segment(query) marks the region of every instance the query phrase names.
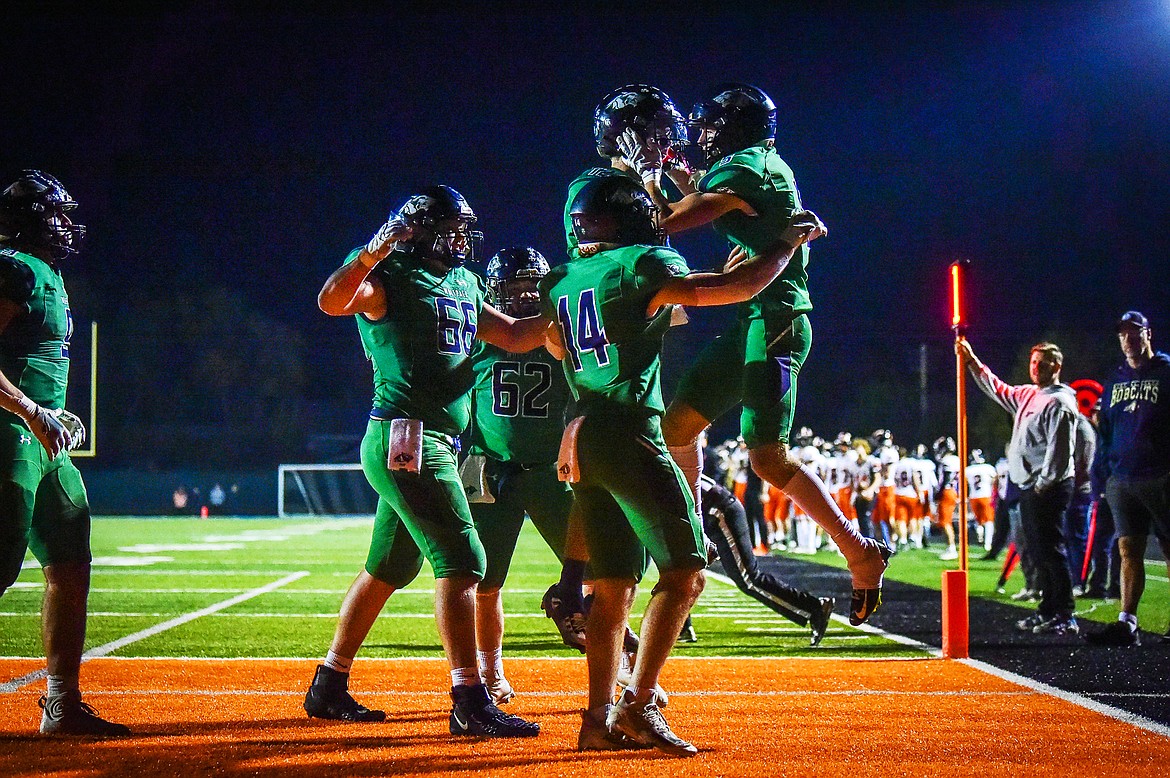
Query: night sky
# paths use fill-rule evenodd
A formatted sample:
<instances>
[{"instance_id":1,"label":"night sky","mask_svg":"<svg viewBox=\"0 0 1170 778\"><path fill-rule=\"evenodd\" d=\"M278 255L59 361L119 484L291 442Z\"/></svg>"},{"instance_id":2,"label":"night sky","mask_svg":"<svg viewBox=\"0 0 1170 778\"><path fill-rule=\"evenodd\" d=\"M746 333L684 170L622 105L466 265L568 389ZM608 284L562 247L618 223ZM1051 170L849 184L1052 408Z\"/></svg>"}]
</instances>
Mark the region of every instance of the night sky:
<instances>
[{"instance_id":1,"label":"night sky","mask_svg":"<svg viewBox=\"0 0 1170 778\"><path fill-rule=\"evenodd\" d=\"M320 435L359 435L372 390L353 323L321 315L314 299L325 277L416 188L440 181L461 190L479 214L489 253L511 244L533 244L555 263L564 258L561 212L566 184L582 169L601 162L592 149L591 112L602 94L625 83L642 81L665 88L684 112L723 80L752 81L779 105L778 152L793 166L804 200L831 229L811 253L814 348L802 380L797 422L828 436L890 425L903 443L932 438L953 426L953 359L947 313L946 266L959 257L972 261L971 338L978 352L1004 377L1024 381L1027 346L1050 337L1066 348L1065 378L1097 377L1120 360L1112 324L1123 310L1139 308L1152 318L1156 345L1170 347L1170 2L905 5L895 12L817 3L799 11L741 12L681 5L552 12L494 5L410 13L385 12L373 4L326 11L232 10L229 3L165 3L167 11L108 13L51 3L3 5L0 171L5 184L27 165L57 174L77 200L91 234L85 252L64 268L77 320L102 324L100 416L107 443L94 465L168 467L198 464L266 469L277 462L334 456ZM728 321L728 313L702 311L668 342L667 395L688 355ZM714 266L726 252L712 232L703 229L674 241L694 267ZM1010 420L976 397L973 442L991 448ZM919 344L927 344L927 413L920 413Z\"/></svg>"}]
</instances>

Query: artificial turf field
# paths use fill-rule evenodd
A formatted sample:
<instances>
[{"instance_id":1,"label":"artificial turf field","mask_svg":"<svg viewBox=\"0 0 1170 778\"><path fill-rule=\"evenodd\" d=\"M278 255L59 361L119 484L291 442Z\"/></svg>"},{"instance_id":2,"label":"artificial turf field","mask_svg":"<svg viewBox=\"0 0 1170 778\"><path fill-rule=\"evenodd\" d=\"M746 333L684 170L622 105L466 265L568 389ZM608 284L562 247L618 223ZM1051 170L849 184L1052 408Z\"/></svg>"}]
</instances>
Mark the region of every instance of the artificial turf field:
<instances>
[{"instance_id":1,"label":"artificial turf field","mask_svg":"<svg viewBox=\"0 0 1170 778\"><path fill-rule=\"evenodd\" d=\"M1011 619L1027 612L991 592L999 565L972 561L972 662L938 659L939 572L945 567L930 550L903 552L891 564L887 601L869 629L853 629L839 617L819 648L809 649L806 634L713 575L693 615L700 642L679 645L662 679L671 696L666 713L673 727L703 749L697 759L677 761L656 754L578 754L573 748L586 688L584 659L562 645L538 607L542 592L557 576L556 560L527 526L505 591L507 672L519 695L508 707L543 724L536 741L454 741L447 733L447 675L433 621L432 582L427 569L411 587L393 596L356 662L351 684L359 700L388 711L385 724L346 725L307 719L299 706L315 665L328 646L341 597L365 557L369 520L108 519L93 523L94 576L83 681L87 702L137 733L127 740L64 744L35 737L43 679L30 677L43 665L38 634L42 576L32 561L0 606L0 775L249 774L539 773L548 775L951 774L1012 770L1051 775L1163 774L1170 752L1170 648L1151 633L1138 649L1095 649L1074 640L1013 636ZM769 556L763 563L809 589L838 597L842 614L849 583L840 558L823 551L814 557ZM1170 612L1165 565L1152 563L1141 615L1144 626L1161 634ZM1116 617L1116 603L1080 600L1081 617L1102 622ZM640 614L655 577L651 570L634 609Z\"/></svg>"}]
</instances>

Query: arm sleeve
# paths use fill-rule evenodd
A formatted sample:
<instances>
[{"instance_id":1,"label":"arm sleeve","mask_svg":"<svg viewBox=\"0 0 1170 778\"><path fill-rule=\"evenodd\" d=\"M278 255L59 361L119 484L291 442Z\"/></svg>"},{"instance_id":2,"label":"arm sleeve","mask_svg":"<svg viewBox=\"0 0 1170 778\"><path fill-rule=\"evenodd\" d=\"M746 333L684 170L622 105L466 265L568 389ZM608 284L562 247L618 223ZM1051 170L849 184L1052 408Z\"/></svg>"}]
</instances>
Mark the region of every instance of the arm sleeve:
<instances>
[{"instance_id":1,"label":"arm sleeve","mask_svg":"<svg viewBox=\"0 0 1170 778\"><path fill-rule=\"evenodd\" d=\"M1023 396L1027 391L1029 387L1013 386L1005 383L984 364L979 372L974 373L974 379L977 386L990 398L1010 413L1014 415L1021 405L1023 400Z\"/></svg>"},{"instance_id":2,"label":"arm sleeve","mask_svg":"<svg viewBox=\"0 0 1170 778\"><path fill-rule=\"evenodd\" d=\"M35 282L33 271L28 265L16 258L7 254L0 254L0 298L9 300L20 305L27 303L31 298Z\"/></svg>"}]
</instances>

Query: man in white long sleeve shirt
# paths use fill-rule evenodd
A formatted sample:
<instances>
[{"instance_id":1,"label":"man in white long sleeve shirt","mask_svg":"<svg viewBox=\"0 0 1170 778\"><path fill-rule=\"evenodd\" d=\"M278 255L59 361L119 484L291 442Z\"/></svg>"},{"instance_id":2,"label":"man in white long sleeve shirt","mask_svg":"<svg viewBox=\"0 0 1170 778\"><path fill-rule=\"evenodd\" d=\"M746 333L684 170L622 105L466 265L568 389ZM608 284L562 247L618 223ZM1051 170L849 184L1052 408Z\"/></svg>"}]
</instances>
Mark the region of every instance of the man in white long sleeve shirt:
<instances>
[{"instance_id":1,"label":"man in white long sleeve shirt","mask_svg":"<svg viewBox=\"0 0 1170 778\"><path fill-rule=\"evenodd\" d=\"M1063 357L1060 349L1052 343L1039 343L1031 349L1029 369L1032 385L1008 385L980 362L965 338L956 344L956 351L969 367L979 388L998 404L1014 416L1012 437L1008 447L1009 477L1021 490L1020 504L1022 524L1035 562L1042 596L1036 613L1016 623L1020 629L1038 634L1078 634L1079 628L1073 615L1074 604L1062 526L1064 514L1071 500L1075 473L1073 454L1076 437L1077 406L1074 391L1059 382Z\"/></svg>"}]
</instances>

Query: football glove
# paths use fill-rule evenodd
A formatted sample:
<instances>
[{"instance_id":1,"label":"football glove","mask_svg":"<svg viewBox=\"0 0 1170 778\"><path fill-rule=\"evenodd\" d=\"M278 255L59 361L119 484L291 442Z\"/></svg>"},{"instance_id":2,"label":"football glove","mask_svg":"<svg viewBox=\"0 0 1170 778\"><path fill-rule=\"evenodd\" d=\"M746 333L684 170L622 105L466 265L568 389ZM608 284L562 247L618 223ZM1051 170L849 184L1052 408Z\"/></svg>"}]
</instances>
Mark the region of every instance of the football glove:
<instances>
[{"instance_id":1,"label":"football glove","mask_svg":"<svg viewBox=\"0 0 1170 778\"><path fill-rule=\"evenodd\" d=\"M408 239L412 233L412 229L403 218L395 214L383 225L379 229L375 235L371 238L366 247L366 251L376 259L381 261L397 247L398 242Z\"/></svg>"},{"instance_id":2,"label":"football glove","mask_svg":"<svg viewBox=\"0 0 1170 778\"><path fill-rule=\"evenodd\" d=\"M616 138L616 143L622 155L621 159L629 167L637 173L644 185L655 184L659 181L662 170L661 163L655 163L648 157L646 149L636 132L632 129L626 129Z\"/></svg>"},{"instance_id":3,"label":"football glove","mask_svg":"<svg viewBox=\"0 0 1170 778\"><path fill-rule=\"evenodd\" d=\"M61 424L69 434L71 443L67 447L70 452L76 450L82 446L86 440L87 434L86 430L82 421L76 414L64 409L49 411Z\"/></svg>"},{"instance_id":4,"label":"football glove","mask_svg":"<svg viewBox=\"0 0 1170 778\"><path fill-rule=\"evenodd\" d=\"M39 405L23 396L16 401L17 408L13 410L25 423L52 459L71 446L70 433L51 411Z\"/></svg>"}]
</instances>

